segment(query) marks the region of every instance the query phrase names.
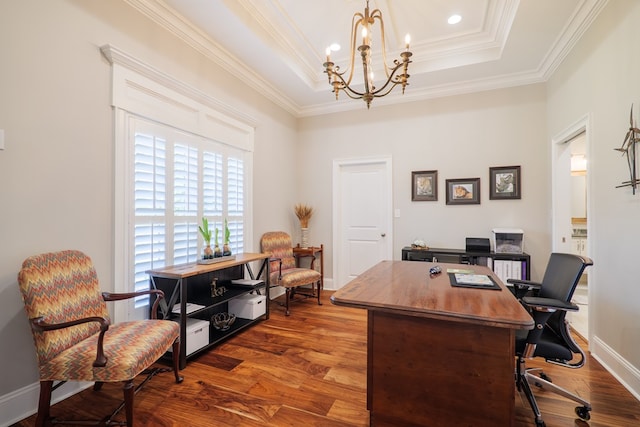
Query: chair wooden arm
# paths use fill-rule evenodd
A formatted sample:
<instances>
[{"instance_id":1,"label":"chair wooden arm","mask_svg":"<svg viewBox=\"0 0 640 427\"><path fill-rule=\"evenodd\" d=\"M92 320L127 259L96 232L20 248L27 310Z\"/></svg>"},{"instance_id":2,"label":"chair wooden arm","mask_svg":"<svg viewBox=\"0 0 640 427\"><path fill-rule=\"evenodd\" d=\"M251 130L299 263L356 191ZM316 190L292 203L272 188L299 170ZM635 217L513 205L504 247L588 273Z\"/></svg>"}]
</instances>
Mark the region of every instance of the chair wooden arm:
<instances>
[{"instance_id":1,"label":"chair wooden arm","mask_svg":"<svg viewBox=\"0 0 640 427\"><path fill-rule=\"evenodd\" d=\"M282 278L282 258L278 257L270 257L268 261L270 262L274 262L279 261L279 272L278 279L281 280Z\"/></svg>"},{"instance_id":2,"label":"chair wooden arm","mask_svg":"<svg viewBox=\"0 0 640 427\"><path fill-rule=\"evenodd\" d=\"M92 365L95 367L103 367L107 364L107 359L104 354L104 350L103 345L104 335L109 328L110 322L108 319L101 317L94 316L56 324L52 324L45 322L44 317L40 317L31 319L31 324L36 331L49 331L56 330L91 322L98 322L100 325L100 331L97 344L97 349L96 358Z\"/></svg>"},{"instance_id":3,"label":"chair wooden arm","mask_svg":"<svg viewBox=\"0 0 640 427\"><path fill-rule=\"evenodd\" d=\"M157 318L157 310L160 300L164 298L164 293L162 290L154 289L150 289L146 290L128 293L118 293L102 292L102 298L106 301L116 301L128 299L133 298L139 296L150 294L155 294L156 298L152 306L151 315L152 320Z\"/></svg>"}]
</instances>

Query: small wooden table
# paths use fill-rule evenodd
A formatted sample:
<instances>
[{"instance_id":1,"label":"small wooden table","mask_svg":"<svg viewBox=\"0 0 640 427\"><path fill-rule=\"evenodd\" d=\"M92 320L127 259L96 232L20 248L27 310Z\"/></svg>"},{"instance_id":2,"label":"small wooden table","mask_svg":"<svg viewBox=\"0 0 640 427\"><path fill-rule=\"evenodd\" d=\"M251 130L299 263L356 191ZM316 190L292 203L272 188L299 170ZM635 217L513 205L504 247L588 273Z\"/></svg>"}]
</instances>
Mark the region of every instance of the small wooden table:
<instances>
[{"instance_id":1,"label":"small wooden table","mask_svg":"<svg viewBox=\"0 0 640 427\"><path fill-rule=\"evenodd\" d=\"M293 248L293 252L296 259L296 263L298 267L300 267L299 258L308 257L315 257L318 253L320 260L319 271L321 275L320 284L320 290L323 290L324 286L323 280L324 278L324 274L323 247L323 243L319 246L301 247L299 243L297 246Z\"/></svg>"},{"instance_id":2,"label":"small wooden table","mask_svg":"<svg viewBox=\"0 0 640 427\"><path fill-rule=\"evenodd\" d=\"M330 297L333 304L368 309L367 405L372 426L513 426L515 414L515 357L514 350L515 330L533 328L533 319L494 273L486 267L439 263L443 273L430 276L429 269L435 263L402 261L383 261L366 271ZM502 290L476 289L452 287L446 270L454 268L472 270L476 273L490 275Z\"/></svg>"}]
</instances>

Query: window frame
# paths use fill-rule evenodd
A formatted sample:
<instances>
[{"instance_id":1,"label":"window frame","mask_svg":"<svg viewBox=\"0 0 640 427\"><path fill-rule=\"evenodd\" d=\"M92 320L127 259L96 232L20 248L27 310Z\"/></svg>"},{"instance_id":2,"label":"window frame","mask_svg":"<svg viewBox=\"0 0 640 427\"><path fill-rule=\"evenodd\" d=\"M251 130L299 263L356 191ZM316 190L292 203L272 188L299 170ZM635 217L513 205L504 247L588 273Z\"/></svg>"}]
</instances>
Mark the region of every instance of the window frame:
<instances>
[{"instance_id":1,"label":"window frame","mask_svg":"<svg viewBox=\"0 0 640 427\"><path fill-rule=\"evenodd\" d=\"M130 228L133 212L133 182L132 165L134 153L130 139L137 120L141 118L199 137L241 150L244 154L244 244L245 251L253 247L252 212L253 153L254 149L255 121L252 117L231 107L172 77L109 45L101 46L101 52L112 63L112 105L114 112L114 266L114 292L132 292L135 281L132 262L133 238ZM138 318L140 311L136 311L132 301L128 304L115 304L113 316L117 322Z\"/></svg>"}]
</instances>

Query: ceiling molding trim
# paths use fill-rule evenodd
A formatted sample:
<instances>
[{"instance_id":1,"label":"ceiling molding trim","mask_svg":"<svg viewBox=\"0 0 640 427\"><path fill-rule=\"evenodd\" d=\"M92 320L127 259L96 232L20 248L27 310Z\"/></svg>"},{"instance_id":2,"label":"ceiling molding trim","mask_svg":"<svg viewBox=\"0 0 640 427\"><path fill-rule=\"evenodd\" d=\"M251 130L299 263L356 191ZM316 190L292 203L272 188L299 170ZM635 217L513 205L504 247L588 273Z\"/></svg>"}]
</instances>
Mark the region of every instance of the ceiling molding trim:
<instances>
[{"instance_id":1,"label":"ceiling molding trim","mask_svg":"<svg viewBox=\"0 0 640 427\"><path fill-rule=\"evenodd\" d=\"M232 0L246 10L253 20L255 25L263 29L274 44L274 49L280 52L281 57L300 78L306 84L311 88L316 84L319 66L322 62L321 52L314 52L314 48L307 43L294 43L298 40L306 42L306 38L278 1L269 2L252 0ZM274 26L271 22L280 22L281 26ZM275 6L275 12L269 5ZM286 27L286 32L281 30Z\"/></svg>"},{"instance_id":2,"label":"ceiling molding trim","mask_svg":"<svg viewBox=\"0 0 640 427\"><path fill-rule=\"evenodd\" d=\"M604 8L608 4L609 0L583 0L576 10L558 38L541 63L540 67L544 76L546 82L551 77L578 42Z\"/></svg>"},{"instance_id":3,"label":"ceiling molding trim","mask_svg":"<svg viewBox=\"0 0 640 427\"><path fill-rule=\"evenodd\" d=\"M402 95L375 99L376 106L393 105L447 97L507 88L547 82L541 73L537 72L526 72L467 81L444 85L428 87L422 90L407 92ZM367 108L364 102L358 103L348 98L337 102L318 104L302 108L298 117L308 117Z\"/></svg>"},{"instance_id":4,"label":"ceiling molding trim","mask_svg":"<svg viewBox=\"0 0 640 427\"><path fill-rule=\"evenodd\" d=\"M160 0L123 0L129 5L153 21L220 66L258 92L270 101L292 114L297 115L300 107L290 98L285 95L213 40L191 24L174 10Z\"/></svg>"}]
</instances>

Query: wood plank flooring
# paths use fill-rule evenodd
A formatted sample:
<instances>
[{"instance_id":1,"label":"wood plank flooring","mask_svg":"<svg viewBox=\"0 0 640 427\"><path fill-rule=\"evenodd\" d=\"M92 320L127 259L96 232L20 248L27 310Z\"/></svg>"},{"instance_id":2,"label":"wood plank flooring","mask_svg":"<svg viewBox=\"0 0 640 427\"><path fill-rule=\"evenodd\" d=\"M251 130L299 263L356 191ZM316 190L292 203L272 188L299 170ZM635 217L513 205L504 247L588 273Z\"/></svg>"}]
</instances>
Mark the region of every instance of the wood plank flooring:
<instances>
[{"instance_id":1,"label":"wood plank flooring","mask_svg":"<svg viewBox=\"0 0 640 427\"><path fill-rule=\"evenodd\" d=\"M334 306L329 301L330 291L323 291L323 306L318 306L313 299L293 303L290 317L285 317L283 308L275 302L271 303L271 318L235 336L213 349L190 361L182 372L185 378L183 384L175 384L171 373L155 377L136 396L136 425L148 427L259 426L306 426L349 427L370 425L366 406L366 311ZM574 403L549 392L535 390L547 427L573 426L618 427L640 425L640 403L593 359L589 358L586 367L573 370L542 363L528 363L528 367L543 366L556 383L590 400L593 407L590 422L579 421L574 413ZM101 393L88 389L54 406L51 413L66 418L104 417L118 404L121 394L121 384L106 384ZM518 393L516 397L516 427L535 426L526 398ZM35 415L17 423L13 427L34 426ZM469 411L473 411L473 402L469 402ZM456 420L451 420L450 426L456 426ZM450 368L455 370L455 360Z\"/></svg>"}]
</instances>

